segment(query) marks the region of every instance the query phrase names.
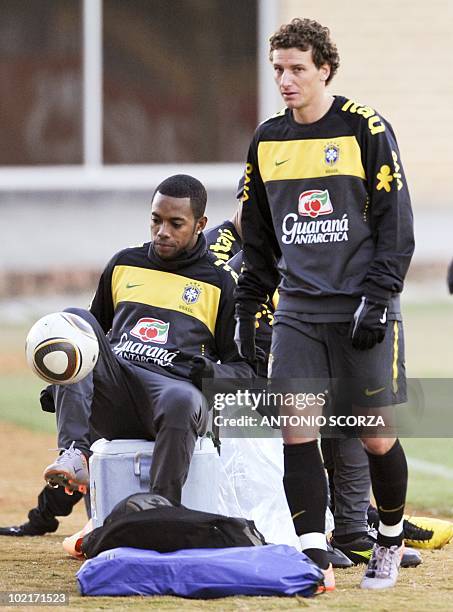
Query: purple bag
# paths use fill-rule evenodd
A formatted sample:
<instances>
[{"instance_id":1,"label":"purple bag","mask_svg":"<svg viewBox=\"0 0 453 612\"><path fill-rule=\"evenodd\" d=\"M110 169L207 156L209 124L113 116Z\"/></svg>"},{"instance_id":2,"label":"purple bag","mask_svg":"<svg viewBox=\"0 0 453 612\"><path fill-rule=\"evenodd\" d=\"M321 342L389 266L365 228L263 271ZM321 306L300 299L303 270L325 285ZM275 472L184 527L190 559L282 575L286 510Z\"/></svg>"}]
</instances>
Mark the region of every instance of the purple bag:
<instances>
[{"instance_id":1,"label":"purple bag","mask_svg":"<svg viewBox=\"0 0 453 612\"><path fill-rule=\"evenodd\" d=\"M103 552L85 562L76 575L81 595L102 596L153 595L173 595L192 598L213 598L240 595L265 596L311 596L323 582L323 572L295 548L285 545L268 545L261 546L182 550L167 553L131 548L118 548Z\"/></svg>"}]
</instances>

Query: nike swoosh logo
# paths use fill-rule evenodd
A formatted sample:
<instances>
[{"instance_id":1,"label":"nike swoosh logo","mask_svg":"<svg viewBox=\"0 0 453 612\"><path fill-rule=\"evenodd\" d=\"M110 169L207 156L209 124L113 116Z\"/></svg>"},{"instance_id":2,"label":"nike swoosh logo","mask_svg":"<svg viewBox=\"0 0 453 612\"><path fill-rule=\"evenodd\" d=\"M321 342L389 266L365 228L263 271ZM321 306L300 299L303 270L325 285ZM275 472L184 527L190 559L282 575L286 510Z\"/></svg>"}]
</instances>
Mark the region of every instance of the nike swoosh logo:
<instances>
[{"instance_id":1,"label":"nike swoosh logo","mask_svg":"<svg viewBox=\"0 0 453 612\"><path fill-rule=\"evenodd\" d=\"M280 161L275 161L275 166L279 166L289 161L290 158L288 158L288 159Z\"/></svg>"},{"instance_id":2,"label":"nike swoosh logo","mask_svg":"<svg viewBox=\"0 0 453 612\"><path fill-rule=\"evenodd\" d=\"M361 551L357 551L351 550L350 552L364 558L368 560L370 560L372 555L372 549L368 549L370 550Z\"/></svg>"},{"instance_id":3,"label":"nike swoosh logo","mask_svg":"<svg viewBox=\"0 0 453 612\"><path fill-rule=\"evenodd\" d=\"M381 324L385 324L387 320L387 308L385 308L385 309L382 316L379 320L379 321Z\"/></svg>"},{"instance_id":4,"label":"nike swoosh logo","mask_svg":"<svg viewBox=\"0 0 453 612\"><path fill-rule=\"evenodd\" d=\"M306 512L306 510L302 510L298 512L291 516L292 521L293 520L299 516L300 516Z\"/></svg>"},{"instance_id":5,"label":"nike swoosh logo","mask_svg":"<svg viewBox=\"0 0 453 612\"><path fill-rule=\"evenodd\" d=\"M143 286L144 284L145 283L139 284L135 284L127 283L126 286L127 289L130 289L136 287Z\"/></svg>"},{"instance_id":6,"label":"nike swoosh logo","mask_svg":"<svg viewBox=\"0 0 453 612\"><path fill-rule=\"evenodd\" d=\"M364 392L366 396L370 397L375 395L385 390L385 386L377 389L371 390L370 391L367 387Z\"/></svg>"}]
</instances>

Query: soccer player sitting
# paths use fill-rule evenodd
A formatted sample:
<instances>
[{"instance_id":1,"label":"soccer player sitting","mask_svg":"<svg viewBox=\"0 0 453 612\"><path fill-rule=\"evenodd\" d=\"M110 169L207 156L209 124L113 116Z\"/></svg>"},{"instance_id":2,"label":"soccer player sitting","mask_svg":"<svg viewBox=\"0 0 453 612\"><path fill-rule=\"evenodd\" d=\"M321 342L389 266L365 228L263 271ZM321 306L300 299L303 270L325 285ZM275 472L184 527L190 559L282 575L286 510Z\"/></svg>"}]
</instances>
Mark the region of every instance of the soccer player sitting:
<instances>
[{"instance_id":1,"label":"soccer player sitting","mask_svg":"<svg viewBox=\"0 0 453 612\"><path fill-rule=\"evenodd\" d=\"M59 439L66 438L65 430L71 420L86 415L96 435L108 438L144 438L156 441L151 470L151 491L179 503L197 437L206 431L208 410L207 402L198 386L202 378L215 376L217 361L222 362L222 376L240 377L254 375L251 367L240 359L233 338L234 323L232 294L235 283L229 272L215 266L213 256L207 253L206 241L202 233L207 221L205 216L206 192L201 182L187 175L177 175L164 180L154 192L151 209L151 242L121 251L112 258L103 272L89 311L74 308L67 310L81 316L91 324L99 341L100 355L92 375L73 385L52 387L57 416ZM72 464L80 460L80 451L62 455L45 472L44 477L52 484L79 488L87 485L88 471L80 470L81 478Z\"/></svg>"}]
</instances>

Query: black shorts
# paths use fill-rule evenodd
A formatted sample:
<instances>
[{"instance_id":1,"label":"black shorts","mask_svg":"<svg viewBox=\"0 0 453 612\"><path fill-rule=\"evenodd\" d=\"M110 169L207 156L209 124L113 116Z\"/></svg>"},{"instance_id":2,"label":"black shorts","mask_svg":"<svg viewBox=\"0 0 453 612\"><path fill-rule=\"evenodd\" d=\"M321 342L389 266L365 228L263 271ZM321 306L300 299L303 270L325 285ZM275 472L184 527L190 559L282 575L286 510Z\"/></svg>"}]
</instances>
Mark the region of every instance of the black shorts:
<instances>
[{"instance_id":1,"label":"black shorts","mask_svg":"<svg viewBox=\"0 0 453 612\"><path fill-rule=\"evenodd\" d=\"M384 340L371 349L362 351L352 348L350 323L312 323L300 321L294 318L279 314L274 321L271 351L269 359L269 377L288 384L288 392L300 391L300 380L305 381L305 392L317 393L327 391L333 401L329 402L337 414L349 413L351 405L366 408L377 408L407 402L404 351L404 339L402 321L389 321Z\"/></svg>"}]
</instances>

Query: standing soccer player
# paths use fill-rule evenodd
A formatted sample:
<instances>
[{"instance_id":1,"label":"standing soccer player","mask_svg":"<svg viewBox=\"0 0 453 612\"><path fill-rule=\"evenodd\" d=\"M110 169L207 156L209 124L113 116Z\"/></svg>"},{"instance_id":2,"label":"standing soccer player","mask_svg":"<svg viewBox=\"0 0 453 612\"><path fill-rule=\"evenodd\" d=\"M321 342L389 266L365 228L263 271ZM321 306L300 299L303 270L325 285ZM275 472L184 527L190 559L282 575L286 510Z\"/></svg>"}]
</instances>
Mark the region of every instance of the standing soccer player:
<instances>
[{"instance_id":1,"label":"standing soccer player","mask_svg":"<svg viewBox=\"0 0 453 612\"><path fill-rule=\"evenodd\" d=\"M339 55L327 28L309 19L295 19L280 28L270 39L270 56L277 85L287 109L259 125L249 149L242 217L245 267L236 292L236 339L241 355L253 363L255 357L254 318L259 305L279 286L280 299L273 327L270 374L274 379L335 379L343 384L342 399L346 393L355 410L385 415L384 407L405 402L404 347L399 297L414 248L412 212L406 182L394 133L389 123L372 108L329 93L327 87L339 67ZM371 437L362 431L360 435L368 456L373 490L379 512L378 538L361 586L370 590L395 586L403 548L403 515L407 484L407 464L402 447L395 437ZM305 553L324 570L327 591L335 587L333 572L327 561L324 521L327 493L326 481L317 441L317 432L284 429L284 485L296 532Z\"/></svg>"}]
</instances>

